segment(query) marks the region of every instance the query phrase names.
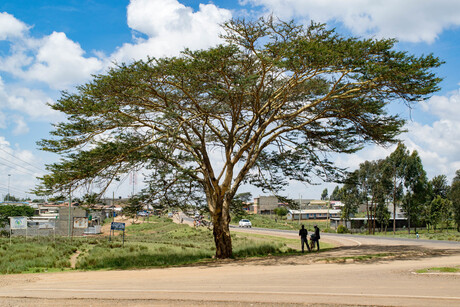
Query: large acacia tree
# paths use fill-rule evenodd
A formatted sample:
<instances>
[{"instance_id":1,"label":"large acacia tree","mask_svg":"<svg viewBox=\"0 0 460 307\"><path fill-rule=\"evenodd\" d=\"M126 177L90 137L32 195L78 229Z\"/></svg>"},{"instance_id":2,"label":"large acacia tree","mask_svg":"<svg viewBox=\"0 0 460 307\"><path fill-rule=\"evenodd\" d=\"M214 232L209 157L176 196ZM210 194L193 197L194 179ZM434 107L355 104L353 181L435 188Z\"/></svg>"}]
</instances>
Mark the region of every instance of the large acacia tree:
<instances>
[{"instance_id":1,"label":"large acacia tree","mask_svg":"<svg viewBox=\"0 0 460 307\"><path fill-rule=\"evenodd\" d=\"M152 190L167 197L177 190L182 195L203 193L212 218L217 258L232 257L232 247L229 229L229 206L240 185L245 181L276 192L291 180L309 181L313 174L330 178L337 172L328 157L330 153L353 153L369 142L384 144L394 141L404 124L403 119L386 113L387 104L398 101L410 104L426 97L438 89L439 80L430 70L440 65L440 61L431 55L416 57L394 50L395 39L364 39L343 37L321 24L300 25L268 18L255 21L233 20L224 24L223 44L204 50L185 50L180 57L155 58L112 67L106 74L95 76L91 82L78 87L75 93L64 92L59 100L51 106L67 115L67 121L57 124L52 132L52 138L39 142L41 149L62 154L62 161L48 166L50 174L43 176L40 190L57 191L88 182L109 183L123 173L142 167L150 169Z\"/></svg>"}]
</instances>

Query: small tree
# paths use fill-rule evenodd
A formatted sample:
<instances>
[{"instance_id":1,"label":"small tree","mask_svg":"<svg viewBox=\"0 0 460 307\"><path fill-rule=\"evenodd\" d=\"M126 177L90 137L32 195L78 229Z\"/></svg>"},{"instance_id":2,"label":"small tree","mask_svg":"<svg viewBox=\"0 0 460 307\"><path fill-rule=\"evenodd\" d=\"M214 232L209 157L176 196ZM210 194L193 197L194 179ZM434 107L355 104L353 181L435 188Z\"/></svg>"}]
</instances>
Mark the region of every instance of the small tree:
<instances>
[{"instance_id":1,"label":"small tree","mask_svg":"<svg viewBox=\"0 0 460 307\"><path fill-rule=\"evenodd\" d=\"M328 198L328 190L329 189L325 188L322 193L321 196L321 200L327 200Z\"/></svg>"},{"instance_id":2,"label":"small tree","mask_svg":"<svg viewBox=\"0 0 460 307\"><path fill-rule=\"evenodd\" d=\"M127 216L133 218L133 222L139 211L140 211L143 209L143 205L140 201L140 197L134 195L129 198L128 203L123 209L123 213Z\"/></svg>"},{"instance_id":3,"label":"small tree","mask_svg":"<svg viewBox=\"0 0 460 307\"><path fill-rule=\"evenodd\" d=\"M274 209L275 214L281 218L284 218L288 213L288 209L286 207L282 206L283 207L278 207Z\"/></svg>"}]
</instances>

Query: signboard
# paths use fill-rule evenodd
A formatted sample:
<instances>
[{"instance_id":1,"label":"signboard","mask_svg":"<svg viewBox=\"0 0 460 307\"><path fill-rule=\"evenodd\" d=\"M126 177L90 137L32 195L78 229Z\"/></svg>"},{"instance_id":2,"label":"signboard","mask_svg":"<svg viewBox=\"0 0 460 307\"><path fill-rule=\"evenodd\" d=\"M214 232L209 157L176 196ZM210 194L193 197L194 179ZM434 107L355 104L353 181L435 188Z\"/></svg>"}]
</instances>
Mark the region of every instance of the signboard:
<instances>
[{"instance_id":1,"label":"signboard","mask_svg":"<svg viewBox=\"0 0 460 307\"><path fill-rule=\"evenodd\" d=\"M113 222L111 224L111 230L120 230L124 231L125 229L125 223Z\"/></svg>"},{"instance_id":2,"label":"signboard","mask_svg":"<svg viewBox=\"0 0 460 307\"><path fill-rule=\"evenodd\" d=\"M74 217L74 228L81 228L85 229L88 228L88 218L86 217Z\"/></svg>"},{"instance_id":3,"label":"signboard","mask_svg":"<svg viewBox=\"0 0 460 307\"><path fill-rule=\"evenodd\" d=\"M27 229L27 217L10 217L10 229Z\"/></svg>"}]
</instances>

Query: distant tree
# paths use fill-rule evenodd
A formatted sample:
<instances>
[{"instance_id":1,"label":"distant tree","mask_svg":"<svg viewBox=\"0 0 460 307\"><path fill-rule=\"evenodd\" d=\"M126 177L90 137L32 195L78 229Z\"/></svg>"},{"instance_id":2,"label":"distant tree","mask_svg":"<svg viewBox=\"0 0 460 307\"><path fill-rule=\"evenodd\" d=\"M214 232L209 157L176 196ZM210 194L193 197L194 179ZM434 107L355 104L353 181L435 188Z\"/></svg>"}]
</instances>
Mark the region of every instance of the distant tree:
<instances>
[{"instance_id":1,"label":"distant tree","mask_svg":"<svg viewBox=\"0 0 460 307\"><path fill-rule=\"evenodd\" d=\"M321 196L321 200L327 200L328 198L328 190L329 189L325 188L322 193Z\"/></svg>"},{"instance_id":2,"label":"distant tree","mask_svg":"<svg viewBox=\"0 0 460 307\"><path fill-rule=\"evenodd\" d=\"M41 149L64 155L62 160L46 167L50 173L42 177L42 184L36 192L58 193L79 185L97 183L104 189L122 174L147 165L153 173L158 169L165 173L159 176L166 181L152 179L149 183L153 190L163 194L156 184L171 191L177 187L185 192L201 190L212 218L217 259L232 257L232 245L230 231L230 205L240 186L246 182L277 193L293 180L309 183L315 175L330 181L338 176L342 170L328 160L329 153L354 153L368 143L389 144L404 128L404 119L387 113L390 103L403 101L410 105L428 97L437 90L440 80L432 71L443 63L432 55L416 57L395 49L395 39L362 39L342 36L320 24L301 25L270 18L256 21L232 20L223 25L223 44L204 50L185 50L180 57L154 59L119 65L108 70L106 74L95 76L91 82L77 87L74 93L65 92L51 107L66 114L67 120L53 125L52 138L38 142Z\"/></svg>"},{"instance_id":3,"label":"distant tree","mask_svg":"<svg viewBox=\"0 0 460 307\"><path fill-rule=\"evenodd\" d=\"M99 199L99 194L97 193L88 193L82 196L82 205L86 206L84 207L92 208L98 203Z\"/></svg>"},{"instance_id":4,"label":"distant tree","mask_svg":"<svg viewBox=\"0 0 460 307\"><path fill-rule=\"evenodd\" d=\"M29 206L3 205L1 206L0 207L0 228L2 228L9 224L9 217L22 216L27 216L29 217L34 215L35 210Z\"/></svg>"},{"instance_id":5,"label":"distant tree","mask_svg":"<svg viewBox=\"0 0 460 307\"><path fill-rule=\"evenodd\" d=\"M123 209L123 214L133 219L133 222L139 211L142 211L143 207L143 205L141 202L139 197L135 195L134 195L129 198L128 203Z\"/></svg>"},{"instance_id":6,"label":"distant tree","mask_svg":"<svg viewBox=\"0 0 460 307\"><path fill-rule=\"evenodd\" d=\"M4 201L10 201L15 202L19 201L19 198L16 198L15 196L8 193L4 196Z\"/></svg>"},{"instance_id":7,"label":"distant tree","mask_svg":"<svg viewBox=\"0 0 460 307\"><path fill-rule=\"evenodd\" d=\"M341 200L344 204L342 211L341 218L347 221L353 216L357 213L359 205L362 203L362 195L359 189L360 186L358 180L358 170L349 174L345 180L345 182L339 193L340 193Z\"/></svg>"},{"instance_id":8,"label":"distant tree","mask_svg":"<svg viewBox=\"0 0 460 307\"><path fill-rule=\"evenodd\" d=\"M428 191L426 172L424 171L422 163L417 151L414 150L407 159L404 183L406 189L406 193L402 203L402 207L408 220L408 229L409 235L411 230L411 224L416 226L420 218L421 207L426 201L426 195Z\"/></svg>"},{"instance_id":9,"label":"distant tree","mask_svg":"<svg viewBox=\"0 0 460 307\"><path fill-rule=\"evenodd\" d=\"M448 199L449 190L450 188L447 181L447 176L445 175L440 175L433 177L431 181L430 182L432 190L431 192L432 192L434 197L439 196L444 199Z\"/></svg>"},{"instance_id":10,"label":"distant tree","mask_svg":"<svg viewBox=\"0 0 460 307\"><path fill-rule=\"evenodd\" d=\"M407 159L410 154L405 145L400 142L394 152L391 153L386 159L386 163L390 171L393 184L392 189L393 216L393 235L396 231L396 209L398 205L401 201L403 197L403 192L405 176L405 172Z\"/></svg>"},{"instance_id":11,"label":"distant tree","mask_svg":"<svg viewBox=\"0 0 460 307\"><path fill-rule=\"evenodd\" d=\"M234 216L236 220L240 220L242 218L246 215L247 215L247 211L243 209L252 198L252 194L249 192L245 192L247 193L242 193L238 194L233 198L232 203L230 207L231 212Z\"/></svg>"},{"instance_id":12,"label":"distant tree","mask_svg":"<svg viewBox=\"0 0 460 307\"><path fill-rule=\"evenodd\" d=\"M336 186L333 191L330 197L330 200L335 201L340 201L341 199L340 191L339 186Z\"/></svg>"},{"instance_id":13,"label":"distant tree","mask_svg":"<svg viewBox=\"0 0 460 307\"><path fill-rule=\"evenodd\" d=\"M456 175L453 180L452 183L449 195L449 199L451 200L452 204L452 208L453 212L454 220L457 226L457 231L459 231L460 233L460 170L456 170Z\"/></svg>"},{"instance_id":14,"label":"distant tree","mask_svg":"<svg viewBox=\"0 0 460 307\"><path fill-rule=\"evenodd\" d=\"M288 214L288 210L287 208L283 206L284 207L278 207L274 209L275 214L280 217L282 218L286 216Z\"/></svg>"},{"instance_id":15,"label":"distant tree","mask_svg":"<svg viewBox=\"0 0 460 307\"><path fill-rule=\"evenodd\" d=\"M432 224L435 231L438 224L443 223L446 227L449 222L451 216L452 210L452 204L450 200L443 198L439 194L430 202L429 219L430 223Z\"/></svg>"}]
</instances>

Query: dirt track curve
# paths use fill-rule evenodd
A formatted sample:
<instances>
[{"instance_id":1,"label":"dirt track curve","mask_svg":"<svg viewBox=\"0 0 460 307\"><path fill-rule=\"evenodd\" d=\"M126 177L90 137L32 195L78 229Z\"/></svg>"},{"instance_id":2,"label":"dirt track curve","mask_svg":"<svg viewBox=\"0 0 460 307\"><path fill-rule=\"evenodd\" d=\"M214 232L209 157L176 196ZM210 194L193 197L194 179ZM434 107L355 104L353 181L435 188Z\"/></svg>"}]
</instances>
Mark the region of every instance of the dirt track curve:
<instances>
[{"instance_id":1,"label":"dirt track curve","mask_svg":"<svg viewBox=\"0 0 460 307\"><path fill-rule=\"evenodd\" d=\"M171 268L121 271L103 271L8 275L0 277L0 306L173 306L330 306L360 305L385 306L460 306L460 274L415 274L415 270L423 268L460 265L460 244L414 240L389 240L355 236L354 237L324 234L321 241L332 241L340 247L323 253L302 254L286 257L271 257L259 259L217 261L207 264ZM277 232L261 230L232 229L232 231L251 231L269 235L297 237L296 233ZM377 253L378 257L363 261L339 258Z\"/></svg>"}]
</instances>

